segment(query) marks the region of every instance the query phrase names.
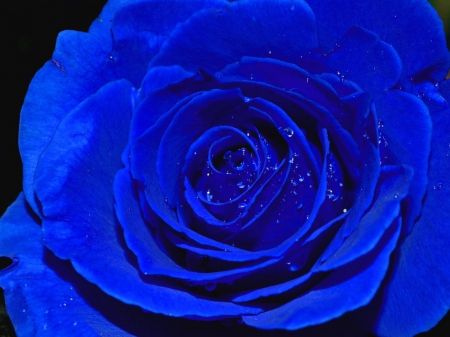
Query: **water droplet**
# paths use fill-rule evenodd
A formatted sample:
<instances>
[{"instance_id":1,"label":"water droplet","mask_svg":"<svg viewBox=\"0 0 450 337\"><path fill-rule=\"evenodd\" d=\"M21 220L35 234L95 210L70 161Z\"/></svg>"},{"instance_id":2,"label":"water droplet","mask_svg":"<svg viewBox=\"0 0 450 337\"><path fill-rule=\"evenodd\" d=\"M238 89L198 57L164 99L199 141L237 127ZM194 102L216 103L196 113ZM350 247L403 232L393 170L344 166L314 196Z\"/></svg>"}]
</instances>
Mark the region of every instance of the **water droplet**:
<instances>
[{"instance_id":1,"label":"water droplet","mask_svg":"<svg viewBox=\"0 0 450 337\"><path fill-rule=\"evenodd\" d=\"M289 160L289 164L290 162L291 164L294 162L294 158L293 157Z\"/></svg>"},{"instance_id":2,"label":"water droplet","mask_svg":"<svg viewBox=\"0 0 450 337\"><path fill-rule=\"evenodd\" d=\"M75 326L77 326L77 322L75 320L72 325Z\"/></svg>"},{"instance_id":3,"label":"water droplet","mask_svg":"<svg viewBox=\"0 0 450 337\"><path fill-rule=\"evenodd\" d=\"M346 213L347 211L348 210L344 208L343 211L343 213Z\"/></svg>"},{"instance_id":4,"label":"water droplet","mask_svg":"<svg viewBox=\"0 0 450 337\"><path fill-rule=\"evenodd\" d=\"M308 171L306 175L309 177L310 175L311 177L311 171Z\"/></svg>"},{"instance_id":5,"label":"water droplet","mask_svg":"<svg viewBox=\"0 0 450 337\"><path fill-rule=\"evenodd\" d=\"M26 311L26 309L24 309L21 311L25 313Z\"/></svg>"},{"instance_id":6,"label":"water droplet","mask_svg":"<svg viewBox=\"0 0 450 337\"><path fill-rule=\"evenodd\" d=\"M304 177L300 175L299 178L299 182L302 182L306 179Z\"/></svg>"},{"instance_id":7,"label":"water droplet","mask_svg":"<svg viewBox=\"0 0 450 337\"><path fill-rule=\"evenodd\" d=\"M299 270L299 267L293 264L291 265L290 265L289 269L290 271L294 272Z\"/></svg>"},{"instance_id":8,"label":"water droplet","mask_svg":"<svg viewBox=\"0 0 450 337\"><path fill-rule=\"evenodd\" d=\"M241 189L245 188L245 184L241 182L240 181L237 185L237 187Z\"/></svg>"},{"instance_id":9,"label":"water droplet","mask_svg":"<svg viewBox=\"0 0 450 337\"><path fill-rule=\"evenodd\" d=\"M244 96L244 101L247 103L251 101L251 98L245 97Z\"/></svg>"},{"instance_id":10,"label":"water droplet","mask_svg":"<svg viewBox=\"0 0 450 337\"><path fill-rule=\"evenodd\" d=\"M271 55L272 53L271 49L270 51L269 49L268 54Z\"/></svg>"},{"instance_id":11,"label":"water droplet","mask_svg":"<svg viewBox=\"0 0 450 337\"><path fill-rule=\"evenodd\" d=\"M250 76L249 76L252 81L254 78L254 74L250 74Z\"/></svg>"},{"instance_id":12,"label":"water droplet","mask_svg":"<svg viewBox=\"0 0 450 337\"><path fill-rule=\"evenodd\" d=\"M293 128L287 127L285 128L283 129L285 130L283 130L285 134L289 137L292 137L294 135L294 131L291 129Z\"/></svg>"},{"instance_id":13,"label":"water droplet","mask_svg":"<svg viewBox=\"0 0 450 337\"><path fill-rule=\"evenodd\" d=\"M343 183L339 183L339 186L342 187L343 185Z\"/></svg>"},{"instance_id":14,"label":"water droplet","mask_svg":"<svg viewBox=\"0 0 450 337\"><path fill-rule=\"evenodd\" d=\"M300 201L297 207L297 210L300 210L303 206L303 205L302 201Z\"/></svg>"},{"instance_id":15,"label":"water droplet","mask_svg":"<svg viewBox=\"0 0 450 337\"><path fill-rule=\"evenodd\" d=\"M292 11L296 10L294 9L296 8L292 5L290 9Z\"/></svg>"},{"instance_id":16,"label":"water droplet","mask_svg":"<svg viewBox=\"0 0 450 337\"><path fill-rule=\"evenodd\" d=\"M239 203L238 206L239 209L245 209L247 206L247 204L245 203Z\"/></svg>"},{"instance_id":17,"label":"water droplet","mask_svg":"<svg viewBox=\"0 0 450 337\"><path fill-rule=\"evenodd\" d=\"M209 189L206 193L207 200L210 202L212 201L213 195L212 195L210 190Z\"/></svg>"},{"instance_id":18,"label":"water droplet","mask_svg":"<svg viewBox=\"0 0 450 337\"><path fill-rule=\"evenodd\" d=\"M441 190L443 188L443 184L441 183L439 183L433 187L435 190Z\"/></svg>"},{"instance_id":19,"label":"water droplet","mask_svg":"<svg viewBox=\"0 0 450 337\"><path fill-rule=\"evenodd\" d=\"M373 71L376 71L377 69L377 67L375 65L373 68Z\"/></svg>"},{"instance_id":20,"label":"water droplet","mask_svg":"<svg viewBox=\"0 0 450 337\"><path fill-rule=\"evenodd\" d=\"M47 324L44 324L43 329L46 330L47 328Z\"/></svg>"}]
</instances>

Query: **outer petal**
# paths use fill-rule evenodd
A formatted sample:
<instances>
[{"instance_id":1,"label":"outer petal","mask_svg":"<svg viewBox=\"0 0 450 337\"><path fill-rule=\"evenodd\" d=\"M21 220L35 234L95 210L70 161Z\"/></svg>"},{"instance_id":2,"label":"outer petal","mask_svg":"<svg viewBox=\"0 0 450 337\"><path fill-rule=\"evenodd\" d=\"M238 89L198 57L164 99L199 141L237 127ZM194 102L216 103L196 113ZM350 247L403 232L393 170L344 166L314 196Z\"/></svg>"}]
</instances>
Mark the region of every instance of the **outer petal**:
<instances>
[{"instance_id":1,"label":"outer petal","mask_svg":"<svg viewBox=\"0 0 450 337\"><path fill-rule=\"evenodd\" d=\"M414 171L414 180L412 178L408 199L404 206L406 210L404 218L405 222L403 232L407 233L411 231L414 222L420 214L422 206L422 200L426 191L428 180L427 176L429 165L429 157L433 123L429 115L429 110L421 100L414 96L398 90L390 90L375 98L377 110L379 139L381 151L381 161L385 160L386 153L388 161L392 159L396 164L403 165L408 165L412 167Z\"/></svg>"},{"instance_id":2,"label":"outer petal","mask_svg":"<svg viewBox=\"0 0 450 337\"><path fill-rule=\"evenodd\" d=\"M94 286L85 281L79 276L75 274L69 263L59 260L41 245L40 239L41 229L34 215L21 194L1 219L0 226L1 240L0 255L9 257L13 260L13 264L0 272L0 286L5 289L5 297L9 315L19 336L68 336L72 335L97 336L103 333L121 336L131 336L116 325L107 320L97 309L102 309L100 303L96 305L92 302L95 298L115 304L117 309L124 305L109 299ZM88 295L89 301L84 300L83 295Z\"/></svg>"},{"instance_id":3,"label":"outer petal","mask_svg":"<svg viewBox=\"0 0 450 337\"><path fill-rule=\"evenodd\" d=\"M446 313L450 307L450 256L449 252L450 232L449 224L450 214L450 183L449 179L450 165L450 108L448 104L440 105L434 105L430 104L433 123L433 133L431 147L429 181L426 198L421 217L415 225L411 234L404 239L396 256L390 276L386 281L386 287L379 295L379 300L360 313L360 317L365 319L367 325L371 325L374 332L382 336L409 336L431 329ZM442 84L444 97L450 102L450 81Z\"/></svg>"},{"instance_id":4,"label":"outer petal","mask_svg":"<svg viewBox=\"0 0 450 337\"><path fill-rule=\"evenodd\" d=\"M319 43L324 50L329 51L333 49L347 29L353 26L359 26L374 32L384 41L392 45L399 55L403 64L403 73L400 82L406 86L411 77L420 72L431 73L434 79L440 81L447 73L450 59L446 46L444 31L442 27L442 23L435 11L426 0L404 0L396 1L394 6L391 0L374 1L370 0L353 1L337 0L306 0L311 7L316 17Z\"/></svg>"},{"instance_id":5,"label":"outer petal","mask_svg":"<svg viewBox=\"0 0 450 337\"><path fill-rule=\"evenodd\" d=\"M31 82L21 113L19 140L19 147L23 162L24 178L23 185L25 196L33 209L38 215L40 211L35 199L33 185L34 175L39 156L43 150L48 144L59 122L72 109L87 97L94 93L105 83L109 82L114 77L109 59L109 55L98 39L89 34L71 31L66 31L59 34L52 60L47 62L38 72Z\"/></svg>"},{"instance_id":6,"label":"outer petal","mask_svg":"<svg viewBox=\"0 0 450 337\"><path fill-rule=\"evenodd\" d=\"M355 82L364 90L368 90L373 93L376 92L382 92L394 86L398 81L402 71L402 64L400 59L394 48L386 43L380 40L378 36L374 33L358 27L352 27L347 31L334 50L321 61L331 69L340 74L342 80L349 79Z\"/></svg>"},{"instance_id":7,"label":"outer petal","mask_svg":"<svg viewBox=\"0 0 450 337\"><path fill-rule=\"evenodd\" d=\"M120 7L134 0L109 0L103 8L100 14L97 19L91 25L89 29L89 33L97 36L101 40L102 40L105 46L108 50L112 47L111 32L111 21L114 14Z\"/></svg>"},{"instance_id":8,"label":"outer petal","mask_svg":"<svg viewBox=\"0 0 450 337\"><path fill-rule=\"evenodd\" d=\"M234 1L222 10L205 10L197 13L184 23L177 27L163 45L160 52L152 61L151 66L177 64L191 71L197 71L199 67L208 71L216 71L233 62L240 60L242 56L270 57L289 62L296 63L301 51L307 51L317 47L315 19L313 13L304 1L260 0L256 1Z\"/></svg>"},{"instance_id":9,"label":"outer petal","mask_svg":"<svg viewBox=\"0 0 450 337\"><path fill-rule=\"evenodd\" d=\"M194 13L204 8L220 8L227 3L225 0L202 0L190 1L172 0L169 4L165 1L147 0L139 0L130 2L115 13L111 24L112 28L113 46L111 55L117 65L118 76L129 79L136 87L138 87L147 70L148 63L159 50L160 46L178 23L186 20Z\"/></svg>"}]
</instances>

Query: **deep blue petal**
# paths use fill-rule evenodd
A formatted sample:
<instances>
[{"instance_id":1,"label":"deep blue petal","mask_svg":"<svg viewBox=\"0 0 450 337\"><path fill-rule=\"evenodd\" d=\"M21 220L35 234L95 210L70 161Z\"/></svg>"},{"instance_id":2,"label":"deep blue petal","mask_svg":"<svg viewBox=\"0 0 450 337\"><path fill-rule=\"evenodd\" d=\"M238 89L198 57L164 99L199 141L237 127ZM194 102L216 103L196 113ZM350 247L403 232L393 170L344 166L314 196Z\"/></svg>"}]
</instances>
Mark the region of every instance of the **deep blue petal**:
<instances>
[{"instance_id":1,"label":"deep blue petal","mask_svg":"<svg viewBox=\"0 0 450 337\"><path fill-rule=\"evenodd\" d=\"M95 231L95 223L102 224L101 215L93 209L95 203L105 199L112 191L112 184L115 172L121 167L120 155L124 148L128 137L128 127L131 119L133 90L129 82L123 80L115 82L111 82L81 104L63 119L48 146L41 156L35 175L35 187L38 198L42 205L42 210L45 218L55 224L49 225L43 224L44 236L47 244L54 248L54 252L59 256L65 258L73 254L70 245L65 245L66 241L75 244L75 237L85 243L97 239L79 227L69 225L72 221L81 222L84 227L90 227L90 231ZM91 212L77 212L77 208L90 208ZM72 204L76 204L76 209Z\"/></svg>"},{"instance_id":2,"label":"deep blue petal","mask_svg":"<svg viewBox=\"0 0 450 337\"><path fill-rule=\"evenodd\" d=\"M192 72L189 72L177 65L167 67L154 67L149 69L145 75L141 85L140 92L140 96L143 98L153 91L160 89L162 89L170 84L175 83L188 78L194 75Z\"/></svg>"},{"instance_id":3,"label":"deep blue petal","mask_svg":"<svg viewBox=\"0 0 450 337\"><path fill-rule=\"evenodd\" d=\"M394 221L375 250L363 258L332 273L305 294L277 308L255 316L244 316L243 319L246 324L264 329L285 329L292 330L325 322L342 315L347 312L365 305L373 298L388 268L390 254L395 247L400 234L400 221Z\"/></svg>"},{"instance_id":4,"label":"deep blue petal","mask_svg":"<svg viewBox=\"0 0 450 337\"><path fill-rule=\"evenodd\" d=\"M374 202L370 209L361 219L356 228L337 251L330 256L324 264L322 259L318 259L317 267L312 269L319 271L329 271L347 263L367 253L375 247L385 232L396 218L401 215L401 202L406 196L412 179L413 173L412 169L408 167L384 166L381 172Z\"/></svg>"},{"instance_id":5,"label":"deep blue petal","mask_svg":"<svg viewBox=\"0 0 450 337\"><path fill-rule=\"evenodd\" d=\"M420 214L422 206L422 200L424 196L428 182L427 174L428 174L430 148L432 133L432 123L427 106L418 98L412 95L396 90L392 90L375 97L377 111L379 140L381 152L381 160L391 161L395 164L412 166L414 173L414 178L411 182L409 196L404 205L406 212L404 216L405 224L403 230L406 233L410 232L414 222Z\"/></svg>"},{"instance_id":6,"label":"deep blue petal","mask_svg":"<svg viewBox=\"0 0 450 337\"><path fill-rule=\"evenodd\" d=\"M111 23L113 17L115 12L122 6L131 1L129 0L109 0L105 5L97 19L92 23L88 32L98 37L102 42L106 50L111 50L112 46Z\"/></svg>"},{"instance_id":7,"label":"deep blue petal","mask_svg":"<svg viewBox=\"0 0 450 337\"><path fill-rule=\"evenodd\" d=\"M35 199L33 185L34 175L39 156L48 144L60 120L82 101L94 93L103 85L112 80L114 76L108 53L97 38L89 34L71 31L65 31L59 34L52 60L47 62L38 72L31 82L21 113L19 140L19 146L22 157L24 174L23 186L25 195L33 210L39 215L40 211Z\"/></svg>"},{"instance_id":8,"label":"deep blue petal","mask_svg":"<svg viewBox=\"0 0 450 337\"><path fill-rule=\"evenodd\" d=\"M337 73L343 79L348 79L358 84L364 90L368 90L372 92L382 92L386 89L393 87L399 79L402 72L402 64L400 59L394 48L385 42L381 41L378 36L371 32L359 27L351 27L345 34L338 44L336 48L322 59L322 62L328 66L333 73Z\"/></svg>"},{"instance_id":9,"label":"deep blue petal","mask_svg":"<svg viewBox=\"0 0 450 337\"><path fill-rule=\"evenodd\" d=\"M317 275L313 272L307 272L307 273L288 281L271 285L264 287L249 290L236 294L234 294L232 300L236 302L243 302L252 301L260 298L269 297L282 297L283 302L287 298L293 298L306 289L311 282ZM314 255L318 252L320 254L321 249L325 242L329 241L329 236L333 234L341 224L343 219L347 216L347 212L342 214L313 232L301 243L301 247L293 247L293 249L300 249L308 255ZM298 262L290 260L290 264L288 266L291 272L295 271ZM310 260L310 256L306 256L306 260Z\"/></svg>"},{"instance_id":10,"label":"deep blue petal","mask_svg":"<svg viewBox=\"0 0 450 337\"><path fill-rule=\"evenodd\" d=\"M344 223L336 235L330 243L325 249L322 255L322 259L325 260L339 248L345 240L354 230L359 223L360 219L372 203L380 172L380 156L379 149L377 145L378 132L375 122L376 117L373 109L357 109L359 116L356 117L355 129L354 133L361 153L361 178L357 188L357 191L354 202L349 211L349 214Z\"/></svg>"},{"instance_id":11,"label":"deep blue petal","mask_svg":"<svg viewBox=\"0 0 450 337\"><path fill-rule=\"evenodd\" d=\"M381 40L393 46L402 60L403 70L401 81L404 87L407 87L411 77L420 72L430 73L438 81L444 78L448 70L450 58L446 46L444 30L442 28L442 22L435 11L426 0L404 0L396 1L394 6L392 1L388 0L372 1L373 0L349 1L321 0L306 0L311 7L316 17L319 44L326 52L334 49L336 44L350 27L357 26L372 31L379 36Z\"/></svg>"},{"instance_id":12,"label":"deep blue petal","mask_svg":"<svg viewBox=\"0 0 450 337\"><path fill-rule=\"evenodd\" d=\"M206 8L222 8L227 2L223 0L179 1L173 1L169 4L163 1L143 0L137 1L131 1L127 4L119 9L113 16L111 24L112 29L113 45L111 52L112 59L117 65L118 76L129 80L138 88L147 70L149 63L156 54L168 36L178 23L183 22L197 11Z\"/></svg>"},{"instance_id":13,"label":"deep blue petal","mask_svg":"<svg viewBox=\"0 0 450 337\"><path fill-rule=\"evenodd\" d=\"M102 293L95 286L91 285L74 272L69 263L58 259L42 246L40 241L41 233L41 228L36 217L26 203L25 198L21 194L0 220L1 243L0 248L0 255L13 259L13 264L8 268L0 272L0 285L5 291L5 296L8 313L19 336L70 336L74 335L95 336L107 332L121 336L133 336L123 330L116 324L110 322L101 311L101 305L96 307L91 301ZM87 301L82 295L89 295Z\"/></svg>"},{"instance_id":14,"label":"deep blue petal","mask_svg":"<svg viewBox=\"0 0 450 337\"><path fill-rule=\"evenodd\" d=\"M188 70L195 71L201 68L207 71L217 71L230 63L240 60L243 56L270 57L289 62L295 63L301 51L311 50L317 47L315 22L313 13L305 2L296 0L292 1L275 1L237 1L220 10L205 10L197 13L184 23L176 27L171 35L162 46L161 50L151 63L151 66L177 64Z\"/></svg>"},{"instance_id":15,"label":"deep blue petal","mask_svg":"<svg viewBox=\"0 0 450 337\"><path fill-rule=\"evenodd\" d=\"M368 321L367 325L371 325L374 332L381 335L409 336L431 329L446 314L450 307L450 271L448 267L450 263L449 247L450 233L448 222L450 215L450 183L449 179L450 165L450 108L448 104L430 105L433 124L433 130L428 178L427 194L420 219L415 224L413 230L402 242L384 290L379 294L382 302L377 302L359 317ZM450 82L444 82L441 86L444 98L450 103Z\"/></svg>"}]
</instances>

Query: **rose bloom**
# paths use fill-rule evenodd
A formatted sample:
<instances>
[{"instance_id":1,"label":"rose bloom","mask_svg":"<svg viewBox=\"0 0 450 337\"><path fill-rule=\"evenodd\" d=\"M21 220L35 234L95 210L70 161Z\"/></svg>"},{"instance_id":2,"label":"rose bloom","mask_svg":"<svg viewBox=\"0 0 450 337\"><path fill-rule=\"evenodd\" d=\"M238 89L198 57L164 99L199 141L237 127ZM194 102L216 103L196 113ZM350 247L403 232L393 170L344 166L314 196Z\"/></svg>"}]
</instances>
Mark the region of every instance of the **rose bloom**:
<instances>
[{"instance_id":1,"label":"rose bloom","mask_svg":"<svg viewBox=\"0 0 450 337\"><path fill-rule=\"evenodd\" d=\"M448 174L450 167L450 86L445 79L450 63L441 21L426 0L356 1L314 0L192 1L110 0L87 33L68 31L59 34L54 54L32 80L21 112L19 144L24 170L23 191L0 220L0 255L10 263L0 273L0 285L4 290L7 310L18 336L304 336L410 336L431 329L446 314L450 303Z\"/></svg>"}]
</instances>

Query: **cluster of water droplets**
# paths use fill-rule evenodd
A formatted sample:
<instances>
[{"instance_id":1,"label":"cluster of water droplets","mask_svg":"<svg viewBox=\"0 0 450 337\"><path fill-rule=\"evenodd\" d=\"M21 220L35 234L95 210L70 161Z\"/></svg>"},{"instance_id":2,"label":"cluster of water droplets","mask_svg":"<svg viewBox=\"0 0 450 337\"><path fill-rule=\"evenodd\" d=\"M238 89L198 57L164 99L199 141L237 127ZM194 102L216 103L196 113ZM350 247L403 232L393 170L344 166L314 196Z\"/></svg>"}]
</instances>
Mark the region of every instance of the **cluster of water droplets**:
<instances>
[{"instance_id":1,"label":"cluster of water droplets","mask_svg":"<svg viewBox=\"0 0 450 337\"><path fill-rule=\"evenodd\" d=\"M388 153L387 149L389 144L383 130L384 126L384 122L382 120L378 119L377 128L378 126L378 144L380 152L380 166L387 163L388 159Z\"/></svg>"}]
</instances>

